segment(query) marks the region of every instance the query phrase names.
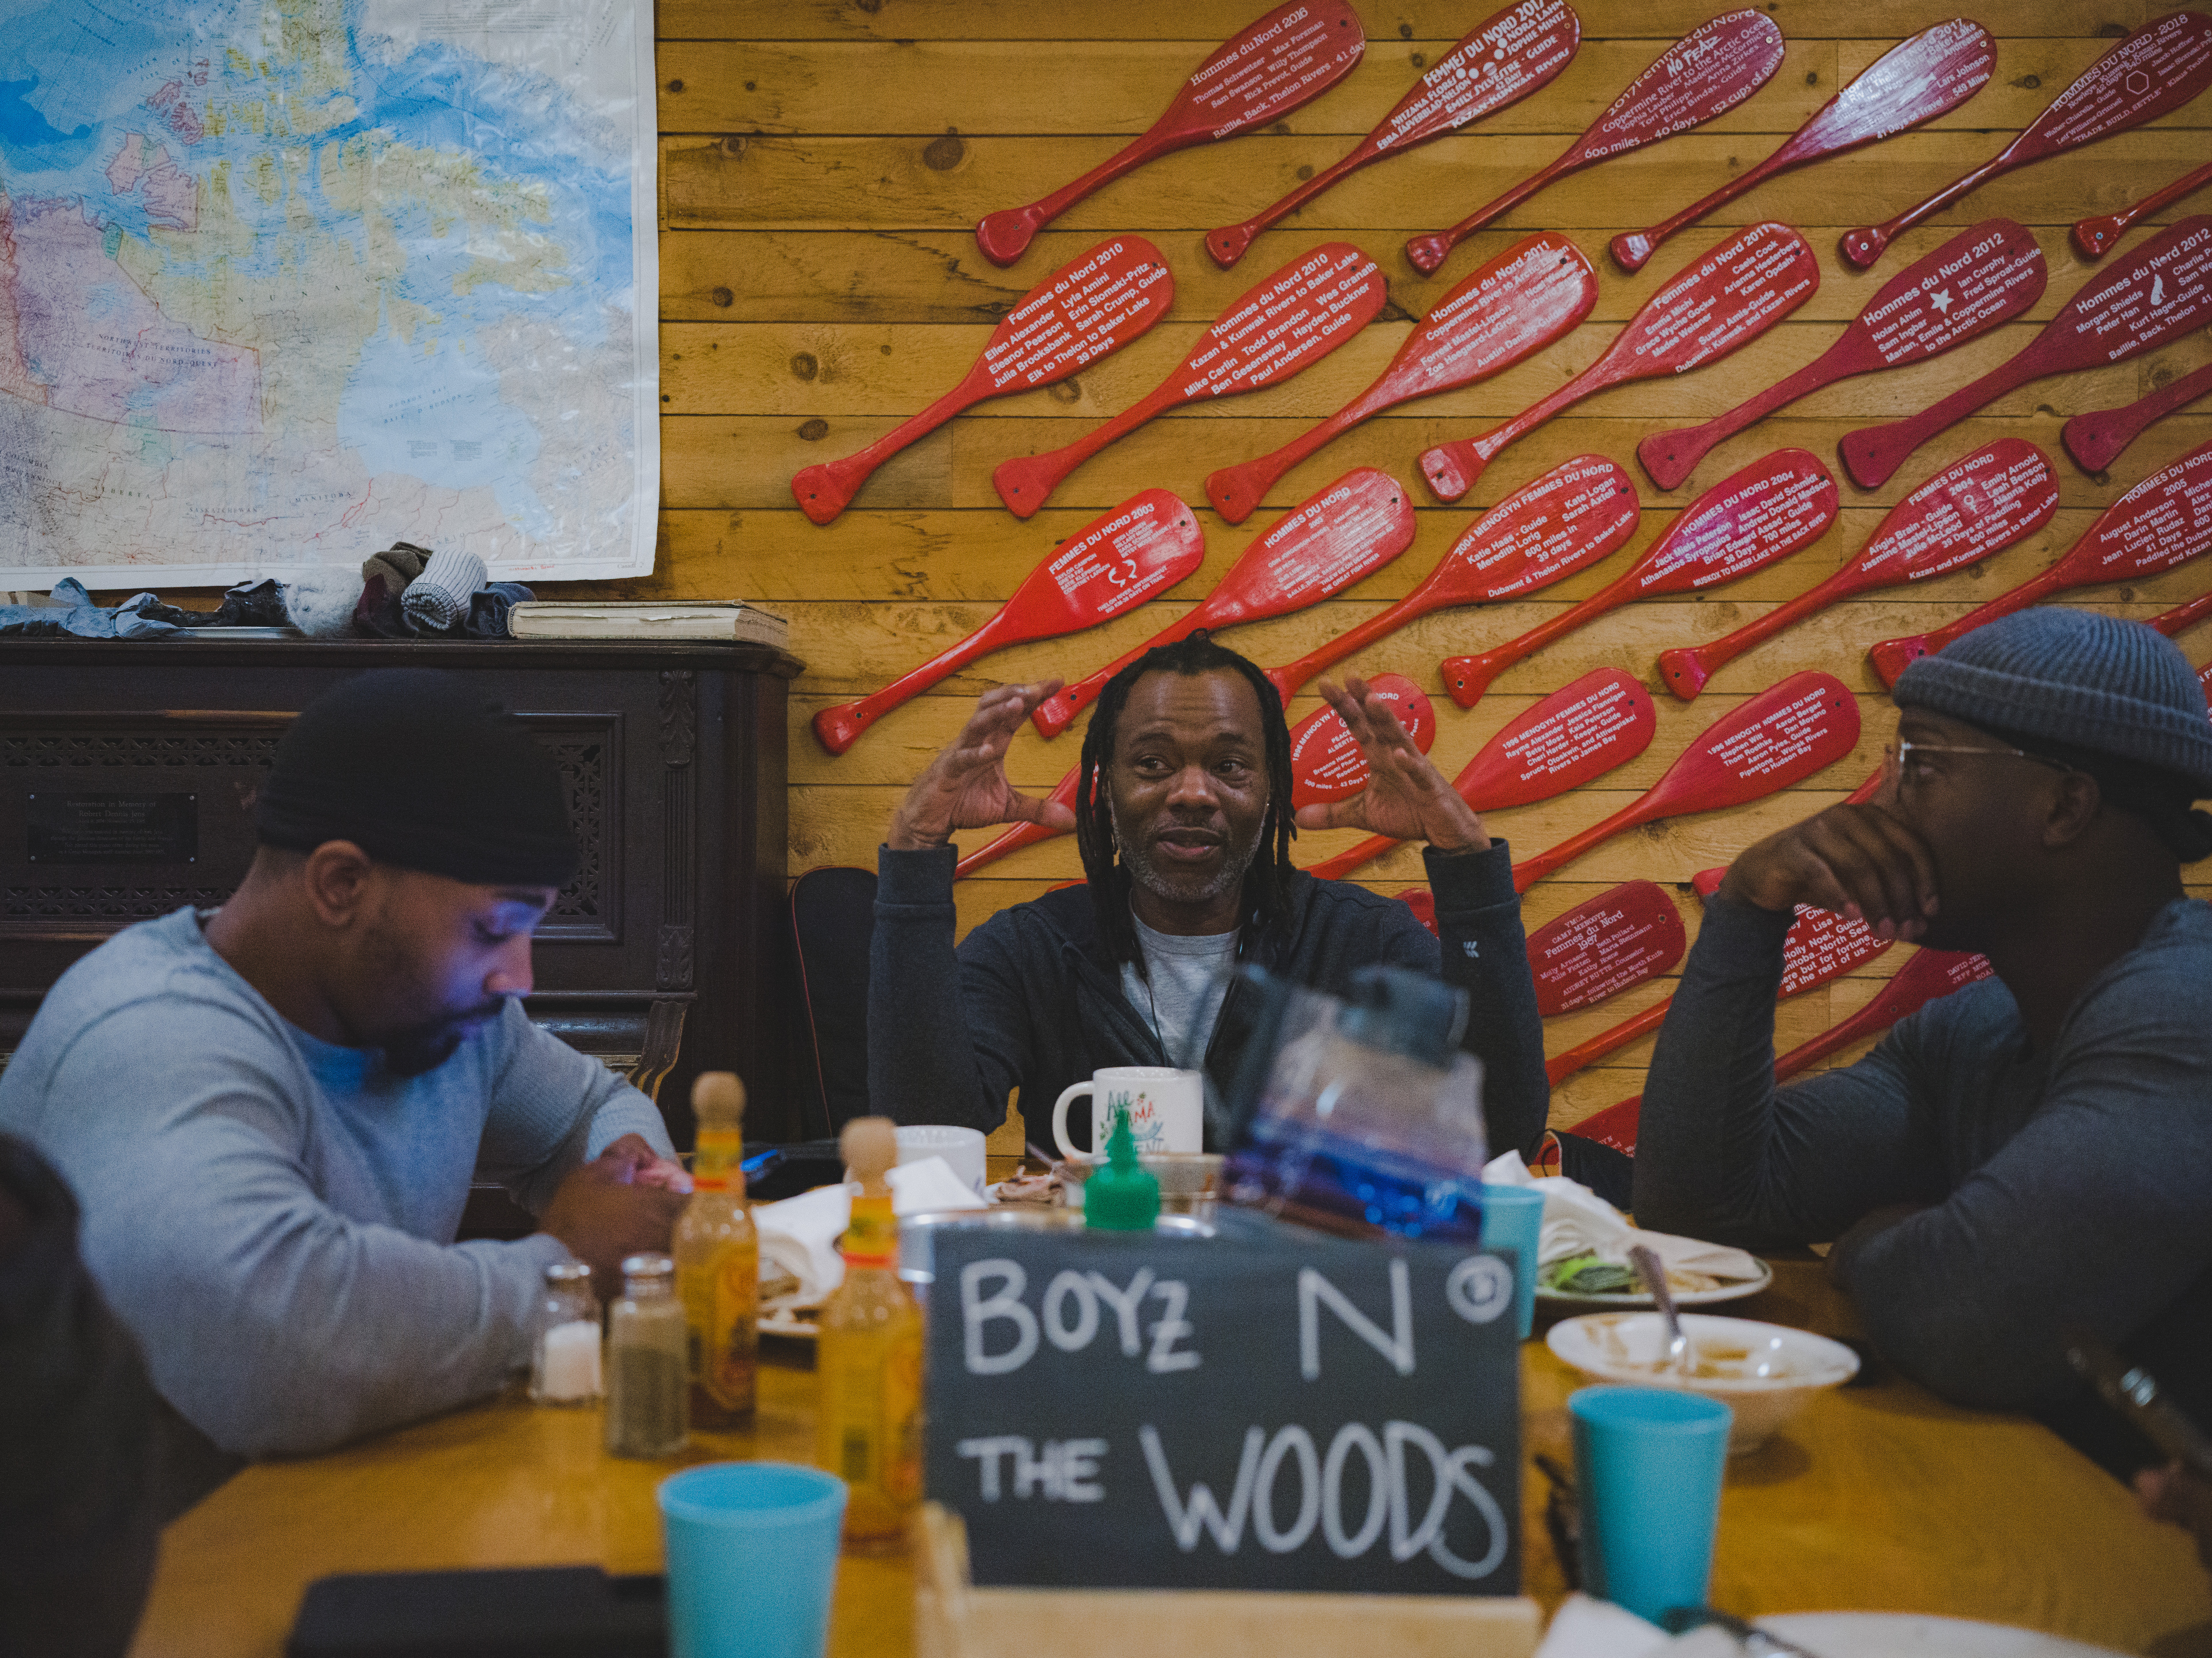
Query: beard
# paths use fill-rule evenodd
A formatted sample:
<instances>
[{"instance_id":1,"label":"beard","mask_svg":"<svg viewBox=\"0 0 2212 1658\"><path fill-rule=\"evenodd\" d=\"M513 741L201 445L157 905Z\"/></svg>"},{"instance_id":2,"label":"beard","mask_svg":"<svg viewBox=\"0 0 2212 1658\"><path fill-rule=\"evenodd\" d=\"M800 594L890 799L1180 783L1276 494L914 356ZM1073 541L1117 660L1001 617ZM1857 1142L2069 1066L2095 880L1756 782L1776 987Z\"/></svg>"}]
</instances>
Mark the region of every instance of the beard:
<instances>
[{"instance_id":1,"label":"beard","mask_svg":"<svg viewBox=\"0 0 2212 1658\"><path fill-rule=\"evenodd\" d=\"M384 1067L391 1075L404 1078L422 1075L444 1065L482 1024L500 1017L504 1003L495 1001L469 1011L406 1029L386 1038L381 1044Z\"/></svg>"},{"instance_id":2,"label":"beard","mask_svg":"<svg viewBox=\"0 0 2212 1658\"><path fill-rule=\"evenodd\" d=\"M1164 869L1152 858L1149 845L1142 845L1122 832L1109 797L1109 813L1123 865L1129 869L1133 879L1157 897L1173 904L1207 903L1238 889L1259 851L1259 836L1239 847L1233 841L1224 846L1222 863L1210 876Z\"/></svg>"}]
</instances>

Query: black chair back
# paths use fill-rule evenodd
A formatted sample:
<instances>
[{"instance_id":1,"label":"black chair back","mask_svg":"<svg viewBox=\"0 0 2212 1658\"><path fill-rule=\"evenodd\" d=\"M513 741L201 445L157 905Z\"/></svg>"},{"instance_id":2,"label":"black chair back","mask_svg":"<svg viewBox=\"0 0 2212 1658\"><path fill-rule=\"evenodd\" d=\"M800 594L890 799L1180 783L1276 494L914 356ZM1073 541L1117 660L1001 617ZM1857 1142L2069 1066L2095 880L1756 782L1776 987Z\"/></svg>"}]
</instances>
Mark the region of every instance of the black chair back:
<instances>
[{"instance_id":1,"label":"black chair back","mask_svg":"<svg viewBox=\"0 0 2212 1658\"><path fill-rule=\"evenodd\" d=\"M817 1084L813 1127L833 1139L851 1119L869 1114L867 1084L867 1014L870 950L878 878L874 872L859 867L826 866L807 871L793 883L790 897L793 930L797 948L805 1031L800 1047L811 1060Z\"/></svg>"}]
</instances>

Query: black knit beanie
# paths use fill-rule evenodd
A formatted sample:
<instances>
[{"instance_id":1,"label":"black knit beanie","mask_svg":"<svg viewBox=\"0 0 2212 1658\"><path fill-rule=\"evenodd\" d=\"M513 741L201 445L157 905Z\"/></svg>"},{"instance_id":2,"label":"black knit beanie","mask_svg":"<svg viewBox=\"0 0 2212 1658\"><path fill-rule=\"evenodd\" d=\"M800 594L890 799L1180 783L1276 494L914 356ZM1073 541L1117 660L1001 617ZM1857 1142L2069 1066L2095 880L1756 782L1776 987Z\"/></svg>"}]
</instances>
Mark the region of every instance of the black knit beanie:
<instances>
[{"instance_id":1,"label":"black knit beanie","mask_svg":"<svg viewBox=\"0 0 2212 1658\"><path fill-rule=\"evenodd\" d=\"M387 669L362 673L333 688L301 713L279 744L273 770L258 793L258 837L267 845L306 851L332 840L348 840L380 861L474 884L559 887L573 876L579 859L556 763L519 721L459 676L430 669Z\"/></svg>"}]
</instances>

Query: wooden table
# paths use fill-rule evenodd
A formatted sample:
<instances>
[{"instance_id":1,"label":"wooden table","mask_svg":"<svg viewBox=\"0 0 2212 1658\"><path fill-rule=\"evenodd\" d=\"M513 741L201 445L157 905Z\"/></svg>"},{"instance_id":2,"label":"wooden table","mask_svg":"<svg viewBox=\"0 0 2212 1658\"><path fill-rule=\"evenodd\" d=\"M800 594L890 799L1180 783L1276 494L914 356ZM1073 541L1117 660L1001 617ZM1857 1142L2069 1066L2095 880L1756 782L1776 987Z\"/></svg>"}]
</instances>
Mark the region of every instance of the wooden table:
<instances>
[{"instance_id":1,"label":"wooden table","mask_svg":"<svg viewBox=\"0 0 2212 1658\"><path fill-rule=\"evenodd\" d=\"M1729 1467L1712 1590L1716 1603L1753 1614L1837 1607L1917 1611L2019 1624L2161 1658L2212 1653L2212 1588L2182 1533L2142 1520L2126 1491L2038 1425L2015 1417L1958 1410L1892 1376L1820 1396L1776 1441ZM141 1658L275 1658L305 1586L320 1575L345 1571L599 1562L617 1573L658 1570L662 1555L653 1489L675 1464L616 1461L599 1451L598 1412L536 1408L512 1395L319 1458L250 1468L172 1527L135 1653ZM842 1568L830 1649L839 1658L884 1658L911 1650L911 1577L904 1560L848 1558ZM771 1342L754 1431L699 1436L689 1461L752 1456L805 1461L811 1453L814 1382L805 1351ZM1774 1288L1741 1307L1747 1315L1849 1334L1852 1319L1812 1263L1779 1262ZM1525 1450L1565 1454L1565 1398L1578 1382L1537 1339L1524 1350ZM1527 1470L1527 1591L1549 1606L1565 1589L1540 1520L1545 1481Z\"/></svg>"}]
</instances>

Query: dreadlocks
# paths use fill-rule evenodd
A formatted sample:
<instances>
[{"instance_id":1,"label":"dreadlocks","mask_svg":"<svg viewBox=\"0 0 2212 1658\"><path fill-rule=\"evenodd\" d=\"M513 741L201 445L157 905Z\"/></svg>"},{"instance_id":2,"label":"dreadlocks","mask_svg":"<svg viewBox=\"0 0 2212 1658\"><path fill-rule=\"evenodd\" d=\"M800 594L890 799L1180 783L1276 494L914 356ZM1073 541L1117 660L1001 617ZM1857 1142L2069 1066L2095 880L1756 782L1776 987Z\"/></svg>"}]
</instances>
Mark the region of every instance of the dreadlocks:
<instances>
[{"instance_id":1,"label":"dreadlocks","mask_svg":"<svg viewBox=\"0 0 2212 1658\"><path fill-rule=\"evenodd\" d=\"M1252 687L1261 709L1269 799L1254 860L1243 878L1240 922L1254 937L1285 920L1293 835L1289 731L1274 684L1252 661L1212 641L1209 630L1201 628L1178 641L1153 648L1115 675L1100 693L1083 741L1075 801L1076 836L1099 928L1115 960L1143 962L1129 908L1129 871L1119 862L1105 778L1114 754L1119 720L1136 681L1150 671L1194 676L1226 669L1240 674Z\"/></svg>"}]
</instances>

